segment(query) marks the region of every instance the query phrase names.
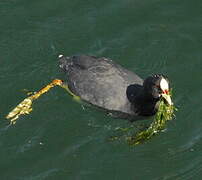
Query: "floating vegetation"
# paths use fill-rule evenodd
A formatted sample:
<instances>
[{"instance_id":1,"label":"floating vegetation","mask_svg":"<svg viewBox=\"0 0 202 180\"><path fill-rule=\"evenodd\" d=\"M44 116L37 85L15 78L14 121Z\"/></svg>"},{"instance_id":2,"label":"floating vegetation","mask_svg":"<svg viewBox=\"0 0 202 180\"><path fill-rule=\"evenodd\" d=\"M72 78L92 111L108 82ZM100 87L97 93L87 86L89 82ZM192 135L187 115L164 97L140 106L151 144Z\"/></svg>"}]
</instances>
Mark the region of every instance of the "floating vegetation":
<instances>
[{"instance_id":1,"label":"floating vegetation","mask_svg":"<svg viewBox=\"0 0 202 180\"><path fill-rule=\"evenodd\" d=\"M165 103L163 99L161 99L159 103L159 107L158 111L155 116L153 121L149 127L147 129L140 132L130 137L127 137L127 140L130 145L135 145L143 143L151 138L151 137L164 130L167 122L168 121L172 119L173 119L174 115L174 111L178 110L173 106L175 105L169 105Z\"/></svg>"}]
</instances>

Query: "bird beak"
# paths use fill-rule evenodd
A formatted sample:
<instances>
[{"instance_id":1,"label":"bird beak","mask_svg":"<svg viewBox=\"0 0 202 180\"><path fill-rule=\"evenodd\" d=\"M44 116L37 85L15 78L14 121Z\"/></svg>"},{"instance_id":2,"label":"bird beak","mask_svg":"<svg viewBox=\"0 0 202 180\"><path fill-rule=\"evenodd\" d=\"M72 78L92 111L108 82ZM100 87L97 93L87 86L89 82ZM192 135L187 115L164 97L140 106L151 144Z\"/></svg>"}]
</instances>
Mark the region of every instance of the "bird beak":
<instances>
[{"instance_id":1,"label":"bird beak","mask_svg":"<svg viewBox=\"0 0 202 180\"><path fill-rule=\"evenodd\" d=\"M162 96L169 105L173 105L173 103L171 99L171 96L169 94L165 93L163 93Z\"/></svg>"}]
</instances>

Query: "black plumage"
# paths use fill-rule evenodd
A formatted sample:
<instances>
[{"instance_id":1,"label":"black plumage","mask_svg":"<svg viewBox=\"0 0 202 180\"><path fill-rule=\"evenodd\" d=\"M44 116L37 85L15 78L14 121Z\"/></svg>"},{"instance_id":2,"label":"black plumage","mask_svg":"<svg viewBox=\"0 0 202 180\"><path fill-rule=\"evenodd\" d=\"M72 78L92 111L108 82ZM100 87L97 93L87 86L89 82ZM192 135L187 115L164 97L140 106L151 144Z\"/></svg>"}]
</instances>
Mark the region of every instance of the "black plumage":
<instances>
[{"instance_id":1,"label":"black plumage","mask_svg":"<svg viewBox=\"0 0 202 180\"><path fill-rule=\"evenodd\" d=\"M68 57L60 56L59 59L60 68L65 72L66 76L66 82L69 88L74 94L78 96L83 100L102 108L108 111L117 113L121 116L130 117L143 116L147 116L154 115L158 108L158 102L160 98L161 91L160 86L160 80L165 77L162 75L156 75L150 76L143 81L139 76L115 63L111 60L103 57L99 58L92 56L80 55L82 56L76 56Z\"/></svg>"}]
</instances>

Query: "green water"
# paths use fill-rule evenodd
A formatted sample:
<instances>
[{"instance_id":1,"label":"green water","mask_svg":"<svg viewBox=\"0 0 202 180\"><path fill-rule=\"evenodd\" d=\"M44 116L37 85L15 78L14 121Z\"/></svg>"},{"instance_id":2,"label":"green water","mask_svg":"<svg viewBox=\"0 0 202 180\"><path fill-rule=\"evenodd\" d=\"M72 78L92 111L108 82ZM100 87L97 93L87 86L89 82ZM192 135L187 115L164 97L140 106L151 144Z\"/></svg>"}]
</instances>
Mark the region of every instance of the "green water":
<instances>
[{"instance_id":1,"label":"green water","mask_svg":"<svg viewBox=\"0 0 202 180\"><path fill-rule=\"evenodd\" d=\"M108 0L98 1L88 0L84 1L80 0L70 1L62 0L58 1L54 0L32 1L18 0L0 0L0 85L0 180L7 180L88 180L135 180L161 180L169 180L176 179L181 180L200 179L202 174L202 93L202 10L202 2L198 0L193 1L165 0L124 0ZM116 127L128 127L132 124L122 119L115 119L91 107L84 107L75 101L62 89L56 88L38 100L34 105L32 115L20 117L16 125L8 127L8 122L5 118L6 114L26 96L26 88L29 92L38 90L55 78L64 78L58 67L57 58L58 54L70 55L82 53L109 57L123 66L135 72L143 78L153 73L162 73L168 76L175 93L173 101L179 110L176 115L176 119L170 122L166 131L153 138L148 142L139 146L131 147L123 140L117 141L108 141L110 136L116 134Z\"/></svg>"}]
</instances>

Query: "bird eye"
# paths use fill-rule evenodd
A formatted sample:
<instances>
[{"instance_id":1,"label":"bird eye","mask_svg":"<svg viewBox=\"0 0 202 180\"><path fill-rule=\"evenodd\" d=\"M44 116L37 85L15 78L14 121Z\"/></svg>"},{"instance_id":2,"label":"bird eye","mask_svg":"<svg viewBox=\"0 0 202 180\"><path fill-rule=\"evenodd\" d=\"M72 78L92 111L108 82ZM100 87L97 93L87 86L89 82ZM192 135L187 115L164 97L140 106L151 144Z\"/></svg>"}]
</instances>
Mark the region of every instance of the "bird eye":
<instances>
[{"instance_id":1,"label":"bird eye","mask_svg":"<svg viewBox=\"0 0 202 180\"><path fill-rule=\"evenodd\" d=\"M159 85L155 85L156 88L155 88L158 93L161 94L162 92L162 90Z\"/></svg>"}]
</instances>

